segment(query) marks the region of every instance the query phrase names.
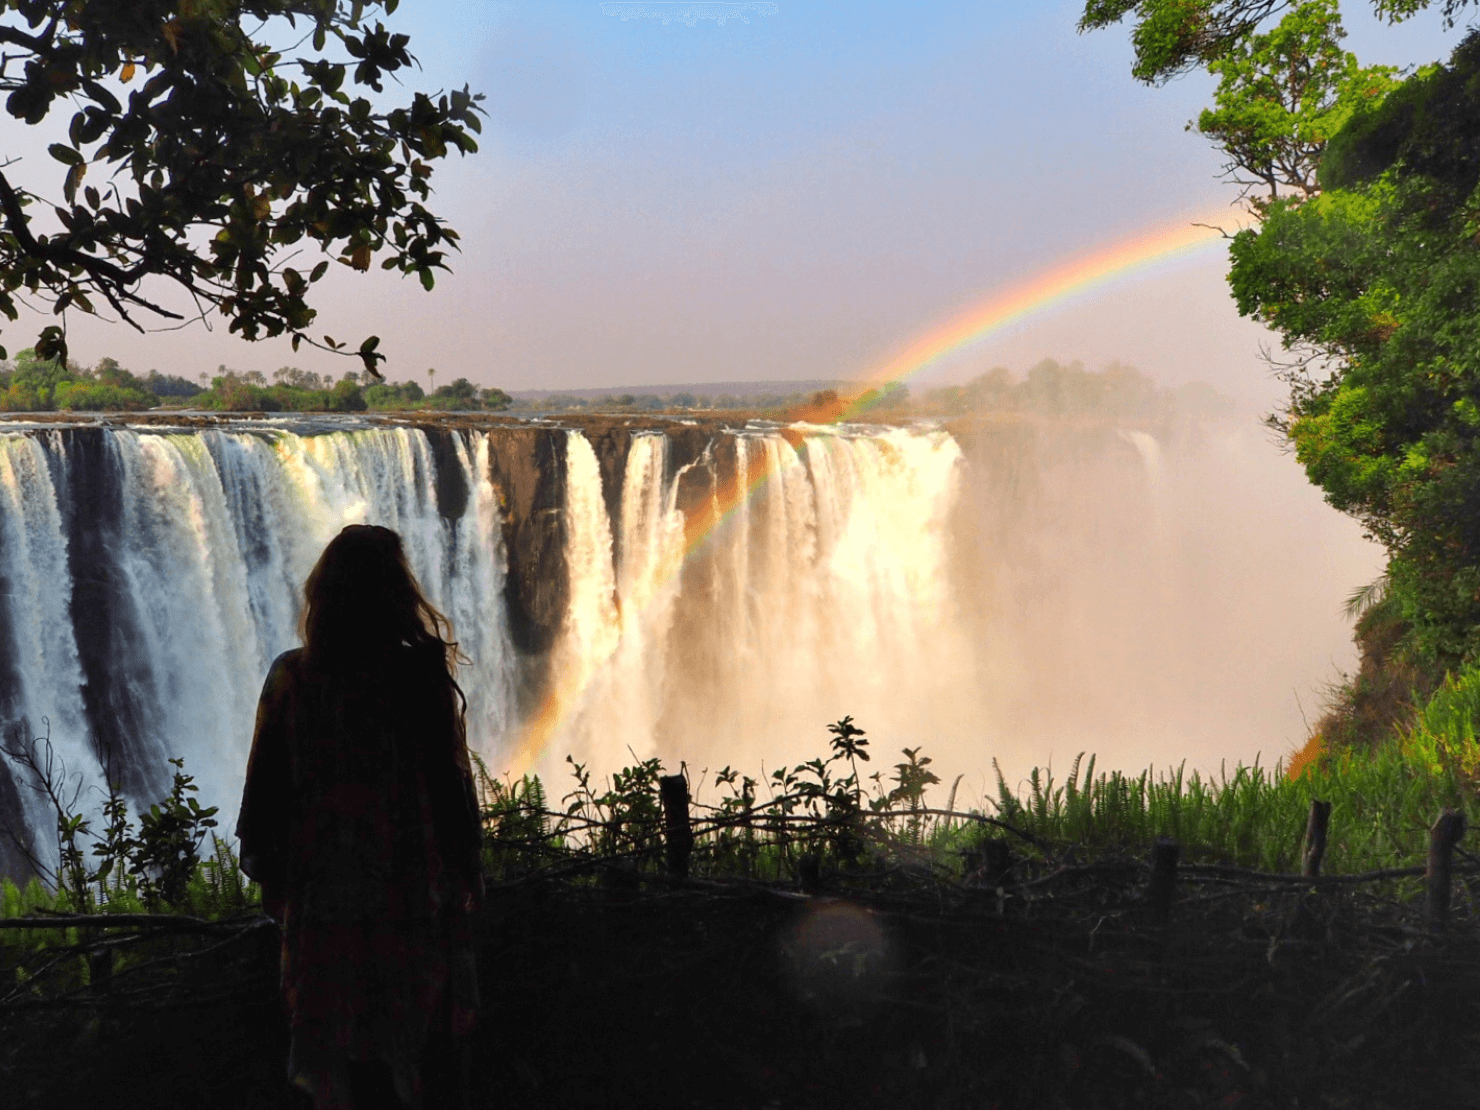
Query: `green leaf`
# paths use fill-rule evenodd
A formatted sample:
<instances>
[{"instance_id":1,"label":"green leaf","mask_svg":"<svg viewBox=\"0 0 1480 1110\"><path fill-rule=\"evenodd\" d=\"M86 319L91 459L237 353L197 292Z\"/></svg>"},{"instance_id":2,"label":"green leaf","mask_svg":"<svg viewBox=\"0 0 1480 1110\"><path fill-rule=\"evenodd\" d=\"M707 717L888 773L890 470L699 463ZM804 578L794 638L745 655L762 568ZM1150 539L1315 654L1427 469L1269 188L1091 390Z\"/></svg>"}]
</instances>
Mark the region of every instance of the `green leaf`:
<instances>
[{"instance_id":1,"label":"green leaf","mask_svg":"<svg viewBox=\"0 0 1480 1110\"><path fill-rule=\"evenodd\" d=\"M74 166L80 164L84 161L83 155L73 148L61 143L53 143L48 147L48 151L54 159L68 166Z\"/></svg>"},{"instance_id":2,"label":"green leaf","mask_svg":"<svg viewBox=\"0 0 1480 1110\"><path fill-rule=\"evenodd\" d=\"M64 185L64 196L68 203L74 203L76 192L82 181L88 166L84 163L79 163L72 166L68 171Z\"/></svg>"}]
</instances>

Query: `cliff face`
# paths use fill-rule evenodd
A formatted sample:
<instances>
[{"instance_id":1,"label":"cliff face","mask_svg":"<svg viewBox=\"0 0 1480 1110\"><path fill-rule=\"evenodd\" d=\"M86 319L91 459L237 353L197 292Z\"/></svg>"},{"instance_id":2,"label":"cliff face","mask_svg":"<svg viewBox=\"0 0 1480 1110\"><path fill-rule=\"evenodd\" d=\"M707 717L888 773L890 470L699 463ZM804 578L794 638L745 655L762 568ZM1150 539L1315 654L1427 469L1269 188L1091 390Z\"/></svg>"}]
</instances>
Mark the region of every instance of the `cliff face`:
<instances>
[{"instance_id":1,"label":"cliff face","mask_svg":"<svg viewBox=\"0 0 1480 1110\"><path fill-rule=\"evenodd\" d=\"M507 428L490 437L490 479L499 493L507 567L505 593L509 623L514 644L525 655L544 655L553 646L565 609L570 584L565 552L564 492L566 459L564 432L542 428Z\"/></svg>"}]
</instances>

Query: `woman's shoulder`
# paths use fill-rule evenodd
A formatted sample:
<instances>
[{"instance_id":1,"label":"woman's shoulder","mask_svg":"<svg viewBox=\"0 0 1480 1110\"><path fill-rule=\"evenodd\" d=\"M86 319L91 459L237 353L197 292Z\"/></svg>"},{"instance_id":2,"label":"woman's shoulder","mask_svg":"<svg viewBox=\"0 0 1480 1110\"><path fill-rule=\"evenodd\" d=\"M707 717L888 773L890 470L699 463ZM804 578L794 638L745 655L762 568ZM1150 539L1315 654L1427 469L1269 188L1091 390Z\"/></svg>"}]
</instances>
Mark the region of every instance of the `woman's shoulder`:
<instances>
[{"instance_id":1,"label":"woman's shoulder","mask_svg":"<svg viewBox=\"0 0 1480 1110\"><path fill-rule=\"evenodd\" d=\"M295 671L300 669L304 656L304 650L302 646L284 651L278 655L269 668L269 673L281 671Z\"/></svg>"},{"instance_id":2,"label":"woman's shoulder","mask_svg":"<svg viewBox=\"0 0 1480 1110\"><path fill-rule=\"evenodd\" d=\"M301 676L304 659L304 650L300 647L282 652L270 665L264 687L269 690L283 690L297 683Z\"/></svg>"}]
</instances>

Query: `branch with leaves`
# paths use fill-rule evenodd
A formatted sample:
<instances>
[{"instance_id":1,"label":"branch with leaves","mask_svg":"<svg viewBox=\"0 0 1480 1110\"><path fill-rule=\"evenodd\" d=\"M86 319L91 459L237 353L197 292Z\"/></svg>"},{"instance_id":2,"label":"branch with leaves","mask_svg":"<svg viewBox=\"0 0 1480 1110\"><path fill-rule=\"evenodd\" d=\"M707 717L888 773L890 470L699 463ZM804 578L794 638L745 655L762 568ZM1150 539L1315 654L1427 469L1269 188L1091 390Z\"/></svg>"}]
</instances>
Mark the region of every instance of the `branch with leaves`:
<instances>
[{"instance_id":1,"label":"branch with leaves","mask_svg":"<svg viewBox=\"0 0 1480 1110\"><path fill-rule=\"evenodd\" d=\"M384 109L385 82L415 64L407 37L365 20L368 11L394 12L399 0L234 0L0 0L0 48L0 86L9 115L30 125L70 109L66 142L52 143L49 154L63 167L60 196L49 200L38 185L21 185L13 162L0 166L0 313L15 321L21 303L44 305L64 320L43 330L35 346L42 358L66 359L65 314L72 309L97 315L105 303L120 320L143 332L146 322L170 327L217 312L246 340L289 335L294 342L357 356L379 378L378 337L368 337L357 347L307 334L316 314L308 295L333 262L364 272L374 263L416 278L429 291L458 243L458 235L427 207L433 163L452 152L474 153L482 99L465 89L433 96L416 91L407 105ZM169 288L193 307L186 313L164 302ZM312 246L324 256L310 266L296 260ZM296 44L285 52L269 44L290 39Z\"/></svg>"},{"instance_id":2,"label":"branch with leaves","mask_svg":"<svg viewBox=\"0 0 1480 1110\"><path fill-rule=\"evenodd\" d=\"M1302 6L1298 0L1087 0L1077 28L1082 32L1105 28L1131 17L1133 24L1131 35L1135 53L1132 75L1145 83L1158 84L1223 58L1254 34L1266 20ZM1396 23L1432 6L1439 6L1447 23L1452 26L1461 12L1477 0L1408 0L1372 0L1375 14Z\"/></svg>"}]
</instances>

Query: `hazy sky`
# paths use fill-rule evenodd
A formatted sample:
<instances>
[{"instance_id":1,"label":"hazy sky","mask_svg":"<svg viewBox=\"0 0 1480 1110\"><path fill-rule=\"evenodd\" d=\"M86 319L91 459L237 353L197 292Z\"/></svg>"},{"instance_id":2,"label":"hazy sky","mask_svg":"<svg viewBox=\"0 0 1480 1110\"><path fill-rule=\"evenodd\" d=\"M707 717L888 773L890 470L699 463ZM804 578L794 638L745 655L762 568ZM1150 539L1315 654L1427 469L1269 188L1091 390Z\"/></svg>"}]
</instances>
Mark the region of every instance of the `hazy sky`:
<instances>
[{"instance_id":1,"label":"hazy sky","mask_svg":"<svg viewBox=\"0 0 1480 1110\"><path fill-rule=\"evenodd\" d=\"M489 97L481 153L438 168L436 208L463 234L464 251L431 295L391 275L338 275L322 296L317 331L352 340L379 333L391 378L460 376L509 388L553 388L718 380L862 377L900 347L962 309L1075 255L1230 204L1215 151L1185 125L1209 99L1211 80L1199 74L1155 90L1132 82L1126 29L1076 35L1076 2L843 3L779 0L777 13L719 24L617 19L594 1L405 0L390 23L409 34L424 71L415 84L427 90L469 84ZM1129 361L1168 383L1200 378L1263 403L1279 395L1257 355L1264 331L1238 318L1222 284L1223 254L1215 250L1025 323L940 367L941 376L959 379L998 363L1021 370L1040 358ZM69 324L74 357L86 363L111 354L131 368L193 375L221 364L267 372L286 363L339 374L348 364L273 341L246 345L218 327L144 336L76 317ZM1433 11L1396 30L1375 23L1367 6L1346 4L1351 46L1363 60L1408 64L1445 56L1456 40ZM7 118L8 150L53 178L38 137ZM32 339L35 321L5 330L12 351Z\"/></svg>"}]
</instances>

